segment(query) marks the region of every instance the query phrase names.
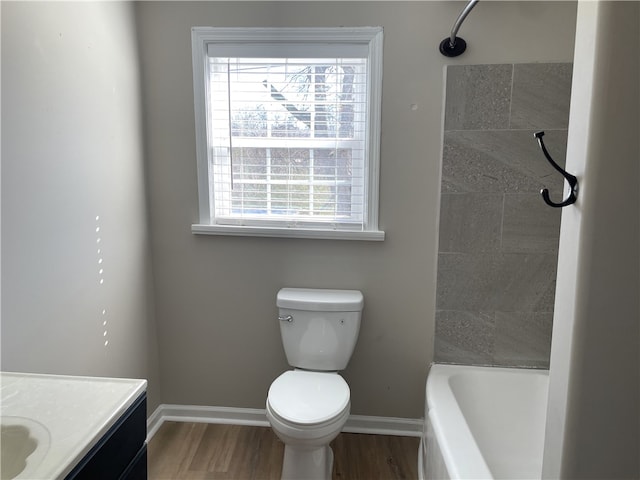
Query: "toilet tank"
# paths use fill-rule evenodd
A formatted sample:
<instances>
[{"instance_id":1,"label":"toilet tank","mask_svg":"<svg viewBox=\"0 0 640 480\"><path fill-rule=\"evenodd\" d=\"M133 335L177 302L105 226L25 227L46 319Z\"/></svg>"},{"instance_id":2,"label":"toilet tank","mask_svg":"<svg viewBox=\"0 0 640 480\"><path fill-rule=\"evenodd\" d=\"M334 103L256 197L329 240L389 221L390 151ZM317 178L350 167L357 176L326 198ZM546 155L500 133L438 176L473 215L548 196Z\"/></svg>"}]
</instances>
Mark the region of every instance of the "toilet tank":
<instances>
[{"instance_id":1,"label":"toilet tank","mask_svg":"<svg viewBox=\"0 0 640 480\"><path fill-rule=\"evenodd\" d=\"M288 363L293 367L319 371L337 371L345 369L352 355L358 336L363 305L363 296L360 291L350 290L308 289L298 288L282 288L277 295L277 304L279 311L279 321L282 340Z\"/></svg>"}]
</instances>

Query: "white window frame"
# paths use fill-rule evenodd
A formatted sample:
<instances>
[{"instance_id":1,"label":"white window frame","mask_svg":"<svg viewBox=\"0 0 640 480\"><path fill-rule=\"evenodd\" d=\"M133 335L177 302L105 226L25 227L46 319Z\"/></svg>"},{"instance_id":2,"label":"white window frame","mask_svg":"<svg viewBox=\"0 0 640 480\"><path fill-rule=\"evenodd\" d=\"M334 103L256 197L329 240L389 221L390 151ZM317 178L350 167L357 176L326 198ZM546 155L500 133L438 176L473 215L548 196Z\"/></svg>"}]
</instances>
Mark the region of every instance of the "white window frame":
<instances>
[{"instance_id":1,"label":"white window frame","mask_svg":"<svg viewBox=\"0 0 640 480\"><path fill-rule=\"evenodd\" d=\"M382 81L382 52L383 32L381 27L297 28L246 28L224 27L192 27L192 55L194 80L194 102L199 208L199 223L191 225L193 234L306 238L383 241L385 233L378 228L380 132ZM368 128L365 141L365 192L363 228L355 230L308 226L264 227L260 226L234 225L216 223L210 210L210 190L209 147L207 121L208 87L207 68L209 45L214 44L231 44L254 43L263 41L276 42L284 45L309 46L320 43L331 43L364 45L368 46L368 110L367 114Z\"/></svg>"}]
</instances>

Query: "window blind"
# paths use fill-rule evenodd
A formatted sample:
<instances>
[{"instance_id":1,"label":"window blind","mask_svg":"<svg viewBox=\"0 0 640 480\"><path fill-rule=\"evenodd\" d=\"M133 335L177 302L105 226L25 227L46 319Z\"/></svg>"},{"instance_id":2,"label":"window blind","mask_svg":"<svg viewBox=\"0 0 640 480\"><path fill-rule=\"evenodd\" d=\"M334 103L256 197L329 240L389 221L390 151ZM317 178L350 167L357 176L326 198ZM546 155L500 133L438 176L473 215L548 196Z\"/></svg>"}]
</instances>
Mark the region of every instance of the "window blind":
<instances>
[{"instance_id":1,"label":"window blind","mask_svg":"<svg viewBox=\"0 0 640 480\"><path fill-rule=\"evenodd\" d=\"M247 46L226 45L224 49L208 47L208 122L210 201L212 214L218 224L285 226L311 226L338 229L364 228L366 197L366 167L368 92L366 49L357 44L341 50L334 45L321 46L320 52L331 56L310 56L308 46L302 49L290 44L284 57L282 46L266 45L251 49L251 56L238 56Z\"/></svg>"}]
</instances>

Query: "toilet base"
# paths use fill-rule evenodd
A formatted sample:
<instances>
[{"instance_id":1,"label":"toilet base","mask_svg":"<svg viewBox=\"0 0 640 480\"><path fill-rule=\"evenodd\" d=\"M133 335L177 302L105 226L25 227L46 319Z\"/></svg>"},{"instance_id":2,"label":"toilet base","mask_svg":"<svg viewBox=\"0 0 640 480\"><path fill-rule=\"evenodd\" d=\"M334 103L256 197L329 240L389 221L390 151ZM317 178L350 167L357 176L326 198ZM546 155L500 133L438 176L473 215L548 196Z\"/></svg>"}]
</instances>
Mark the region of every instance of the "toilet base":
<instances>
[{"instance_id":1,"label":"toilet base","mask_svg":"<svg viewBox=\"0 0 640 480\"><path fill-rule=\"evenodd\" d=\"M282 473L281 480L331 480L333 464L333 451L329 445L314 447L294 446L285 444Z\"/></svg>"}]
</instances>

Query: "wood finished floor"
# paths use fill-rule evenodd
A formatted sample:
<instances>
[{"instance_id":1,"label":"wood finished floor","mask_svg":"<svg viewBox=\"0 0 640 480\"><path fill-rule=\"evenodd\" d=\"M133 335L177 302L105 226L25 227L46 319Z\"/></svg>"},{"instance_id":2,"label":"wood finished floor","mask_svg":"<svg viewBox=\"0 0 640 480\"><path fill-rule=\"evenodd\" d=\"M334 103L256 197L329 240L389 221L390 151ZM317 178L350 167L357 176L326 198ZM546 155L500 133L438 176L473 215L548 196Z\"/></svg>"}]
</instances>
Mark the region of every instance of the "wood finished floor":
<instances>
[{"instance_id":1,"label":"wood finished floor","mask_svg":"<svg viewBox=\"0 0 640 480\"><path fill-rule=\"evenodd\" d=\"M176 422L165 422L151 440L148 446L148 480L155 480L279 480L284 446L269 427L259 427ZM341 433L331 444L334 454L333 480L373 480L418 479L417 464L419 438L409 437Z\"/></svg>"}]
</instances>

